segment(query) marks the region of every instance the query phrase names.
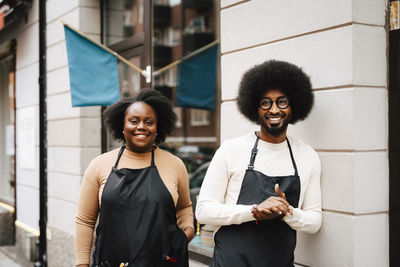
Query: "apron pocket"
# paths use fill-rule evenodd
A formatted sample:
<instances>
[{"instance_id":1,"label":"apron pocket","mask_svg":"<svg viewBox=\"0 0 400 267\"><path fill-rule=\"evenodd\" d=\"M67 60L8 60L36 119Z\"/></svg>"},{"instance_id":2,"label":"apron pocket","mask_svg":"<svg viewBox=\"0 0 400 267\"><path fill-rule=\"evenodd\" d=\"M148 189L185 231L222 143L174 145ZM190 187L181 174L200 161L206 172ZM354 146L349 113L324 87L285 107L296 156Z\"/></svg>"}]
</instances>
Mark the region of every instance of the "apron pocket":
<instances>
[{"instance_id":1,"label":"apron pocket","mask_svg":"<svg viewBox=\"0 0 400 267\"><path fill-rule=\"evenodd\" d=\"M188 244L188 240L184 232L177 226L175 231L171 234L171 237L169 241L169 246L164 253L162 261L166 263L166 264L168 263L169 264L165 266L187 266L188 258L188 253L187 248Z\"/></svg>"}]
</instances>

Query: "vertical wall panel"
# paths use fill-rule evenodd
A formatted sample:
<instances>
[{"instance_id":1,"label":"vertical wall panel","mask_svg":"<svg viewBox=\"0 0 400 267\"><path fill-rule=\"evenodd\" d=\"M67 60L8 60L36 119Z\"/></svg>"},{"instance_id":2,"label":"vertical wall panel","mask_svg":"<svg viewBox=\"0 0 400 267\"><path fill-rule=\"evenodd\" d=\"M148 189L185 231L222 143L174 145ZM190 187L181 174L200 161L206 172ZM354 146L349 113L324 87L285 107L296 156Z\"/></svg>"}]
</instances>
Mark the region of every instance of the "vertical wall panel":
<instances>
[{"instance_id":1,"label":"vertical wall panel","mask_svg":"<svg viewBox=\"0 0 400 267\"><path fill-rule=\"evenodd\" d=\"M48 243L49 266L69 266L74 265L74 258L73 251L69 246L73 243L75 231L75 218L80 187L83 174L91 160L100 154L101 136L100 107L71 107L71 100L67 56L63 26L60 22L62 19L94 39L99 39L100 29L100 1L90 0L75 0L71 1L51 0L47 2L48 11L47 26L48 31L47 50L48 59L47 63L48 79L47 97L48 119L48 177L49 181L48 194L48 227L51 234L51 238ZM68 249L70 253L59 253Z\"/></svg>"}]
</instances>

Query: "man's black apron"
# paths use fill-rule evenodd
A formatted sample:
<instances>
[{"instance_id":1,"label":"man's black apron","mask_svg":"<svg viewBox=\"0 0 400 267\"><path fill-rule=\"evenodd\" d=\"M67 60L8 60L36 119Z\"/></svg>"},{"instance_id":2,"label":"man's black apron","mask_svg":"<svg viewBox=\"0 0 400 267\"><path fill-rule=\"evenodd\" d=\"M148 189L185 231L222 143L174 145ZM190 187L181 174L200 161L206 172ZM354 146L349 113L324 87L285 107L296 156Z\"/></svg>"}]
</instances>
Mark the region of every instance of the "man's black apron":
<instances>
[{"instance_id":1,"label":"man's black apron","mask_svg":"<svg viewBox=\"0 0 400 267\"><path fill-rule=\"evenodd\" d=\"M278 217L271 220L247 222L239 225L222 226L215 235L215 247L212 262L210 266L215 267L293 267L294 257L294 251L296 244L296 231L292 229ZM298 174L297 168L290 145L289 140L287 142L294 170L294 175L282 176L267 176L260 172L254 170L254 162L258 151L257 147L259 138L258 136L252 150L250 161L243 180L237 204L258 204L272 196L277 196L274 189L276 183L278 183L281 191L285 193L287 201L294 207L298 207L298 203L300 194L300 180Z\"/></svg>"},{"instance_id":2,"label":"man's black apron","mask_svg":"<svg viewBox=\"0 0 400 267\"><path fill-rule=\"evenodd\" d=\"M93 266L118 267L123 263L130 267L142 267L175 266L188 267L187 237L177 225L175 206L171 195L161 178L154 163L154 150L152 153L151 166L140 169L117 168L119 160L125 147L123 146L119 152L118 157L105 185L102 195L99 223L97 229L96 249L93 256L94 262Z\"/></svg>"}]
</instances>

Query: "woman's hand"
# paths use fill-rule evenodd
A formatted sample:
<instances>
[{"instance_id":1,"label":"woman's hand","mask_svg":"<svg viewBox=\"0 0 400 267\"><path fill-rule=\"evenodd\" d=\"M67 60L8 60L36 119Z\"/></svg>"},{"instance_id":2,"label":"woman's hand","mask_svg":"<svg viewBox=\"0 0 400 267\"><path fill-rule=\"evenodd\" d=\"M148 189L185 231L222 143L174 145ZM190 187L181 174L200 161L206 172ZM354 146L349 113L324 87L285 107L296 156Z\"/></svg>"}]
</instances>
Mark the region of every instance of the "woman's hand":
<instances>
[{"instance_id":1,"label":"woman's hand","mask_svg":"<svg viewBox=\"0 0 400 267\"><path fill-rule=\"evenodd\" d=\"M277 183L275 186L275 192L276 192L278 196L276 197L270 197L261 203L257 205L255 205L252 209L253 217L257 219L258 220L266 220L273 219L279 216L285 216L287 213L290 205L287 201L284 193L280 191L279 186Z\"/></svg>"},{"instance_id":2,"label":"woman's hand","mask_svg":"<svg viewBox=\"0 0 400 267\"><path fill-rule=\"evenodd\" d=\"M190 227L188 226L183 229L183 230L188 240L189 243L192 239L193 239L195 235L195 231L193 227Z\"/></svg>"}]
</instances>

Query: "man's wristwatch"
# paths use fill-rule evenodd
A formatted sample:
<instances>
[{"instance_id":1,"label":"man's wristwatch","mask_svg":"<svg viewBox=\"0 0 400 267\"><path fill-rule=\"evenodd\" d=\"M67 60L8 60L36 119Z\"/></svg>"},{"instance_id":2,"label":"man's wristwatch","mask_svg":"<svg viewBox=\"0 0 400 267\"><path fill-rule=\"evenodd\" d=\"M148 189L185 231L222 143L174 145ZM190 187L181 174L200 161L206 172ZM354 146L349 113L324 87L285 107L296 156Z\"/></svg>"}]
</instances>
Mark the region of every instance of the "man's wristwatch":
<instances>
[{"instance_id":1,"label":"man's wristwatch","mask_svg":"<svg viewBox=\"0 0 400 267\"><path fill-rule=\"evenodd\" d=\"M293 218L293 207L291 206L289 206L287 214L281 219L286 222L290 222Z\"/></svg>"}]
</instances>

